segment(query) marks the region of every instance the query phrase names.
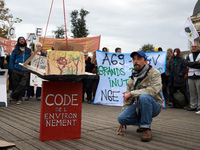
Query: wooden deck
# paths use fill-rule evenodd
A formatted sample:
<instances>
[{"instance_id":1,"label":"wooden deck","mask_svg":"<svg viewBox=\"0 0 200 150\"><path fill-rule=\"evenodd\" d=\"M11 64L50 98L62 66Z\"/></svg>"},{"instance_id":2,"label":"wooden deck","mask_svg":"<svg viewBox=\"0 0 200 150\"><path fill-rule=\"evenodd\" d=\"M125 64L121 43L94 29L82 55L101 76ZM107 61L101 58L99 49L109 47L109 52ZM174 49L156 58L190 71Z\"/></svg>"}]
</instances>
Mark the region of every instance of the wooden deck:
<instances>
[{"instance_id":1,"label":"wooden deck","mask_svg":"<svg viewBox=\"0 0 200 150\"><path fill-rule=\"evenodd\" d=\"M0 140L6 140L4 141L15 143L15 147L10 148L14 150L20 149L21 150L34 150L38 149L45 150L79 150L77 149L85 150L92 150L96 149L103 150L103 149L107 150L114 149L119 150L123 149L138 150L165 150L200 150L200 115L196 115L194 111L190 112L182 109L172 109L168 108L162 111L160 115L153 119L152 130L153 137L151 142L141 142L141 133L136 132L137 127L129 125L127 130L123 132L125 136L117 135L118 123L117 118L121 111L121 107L116 107L97 105L83 103L82 110L82 116L81 139L50 141L43 142L39 141L40 117L40 102L33 99L29 101L25 101L22 105L17 105L14 103L9 104L7 108L3 107L0 108Z\"/></svg>"}]
</instances>

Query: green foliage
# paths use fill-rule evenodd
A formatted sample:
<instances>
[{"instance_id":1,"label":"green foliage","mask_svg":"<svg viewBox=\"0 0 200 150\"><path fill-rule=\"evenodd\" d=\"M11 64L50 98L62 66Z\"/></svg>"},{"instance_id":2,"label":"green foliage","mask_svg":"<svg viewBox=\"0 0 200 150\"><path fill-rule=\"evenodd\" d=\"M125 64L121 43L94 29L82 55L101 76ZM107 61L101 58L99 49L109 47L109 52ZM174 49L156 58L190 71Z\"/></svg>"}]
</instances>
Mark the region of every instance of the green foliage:
<instances>
[{"instance_id":1,"label":"green foliage","mask_svg":"<svg viewBox=\"0 0 200 150\"><path fill-rule=\"evenodd\" d=\"M154 48L153 44L151 44L147 43L149 44L144 44L139 50L143 51L144 52L154 51L155 47Z\"/></svg>"},{"instance_id":2,"label":"green foliage","mask_svg":"<svg viewBox=\"0 0 200 150\"><path fill-rule=\"evenodd\" d=\"M65 32L64 25L61 26L56 28L58 29L54 31L53 29L52 33L54 33L56 39L57 38L61 38L61 39L65 38L64 34L65 36Z\"/></svg>"},{"instance_id":3,"label":"green foliage","mask_svg":"<svg viewBox=\"0 0 200 150\"><path fill-rule=\"evenodd\" d=\"M9 10L10 12L9 8L7 8L6 9L4 0L0 0L0 37L9 38L7 35L8 35L8 31L9 27L13 27L14 23L18 23L22 22L22 19L17 18L13 18L13 15L11 14L9 14Z\"/></svg>"},{"instance_id":4,"label":"green foliage","mask_svg":"<svg viewBox=\"0 0 200 150\"><path fill-rule=\"evenodd\" d=\"M72 27L71 31L73 34L73 38L87 37L89 34L89 32L87 28L86 27L86 22L85 17L90 13L87 10L81 9L79 14L78 10L75 10L70 13L71 18L71 22L72 26L70 27ZM78 17L79 16L81 17Z\"/></svg>"}]
</instances>

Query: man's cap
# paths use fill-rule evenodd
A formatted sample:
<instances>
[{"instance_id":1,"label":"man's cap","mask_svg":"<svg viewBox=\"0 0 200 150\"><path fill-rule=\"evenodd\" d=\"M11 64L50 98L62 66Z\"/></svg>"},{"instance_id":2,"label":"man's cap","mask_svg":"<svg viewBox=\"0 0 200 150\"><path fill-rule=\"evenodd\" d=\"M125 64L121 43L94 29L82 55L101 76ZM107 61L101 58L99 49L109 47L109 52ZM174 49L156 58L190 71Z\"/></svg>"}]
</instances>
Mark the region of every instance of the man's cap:
<instances>
[{"instance_id":1,"label":"man's cap","mask_svg":"<svg viewBox=\"0 0 200 150\"><path fill-rule=\"evenodd\" d=\"M130 56L130 57L134 58L132 57L136 54L138 54L143 57L147 60L147 58L146 54L142 51L134 51L136 52L132 52Z\"/></svg>"}]
</instances>

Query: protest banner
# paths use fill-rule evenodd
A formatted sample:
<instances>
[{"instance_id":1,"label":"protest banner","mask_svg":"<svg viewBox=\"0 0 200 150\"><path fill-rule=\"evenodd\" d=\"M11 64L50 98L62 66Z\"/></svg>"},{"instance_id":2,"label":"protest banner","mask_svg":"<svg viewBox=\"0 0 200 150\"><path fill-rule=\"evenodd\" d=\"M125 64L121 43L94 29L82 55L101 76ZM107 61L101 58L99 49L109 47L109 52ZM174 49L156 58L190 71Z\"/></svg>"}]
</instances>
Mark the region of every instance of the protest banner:
<instances>
[{"instance_id":1,"label":"protest banner","mask_svg":"<svg viewBox=\"0 0 200 150\"><path fill-rule=\"evenodd\" d=\"M102 36L96 36L94 37L89 37L79 38L67 39L67 42L70 43L75 43L82 44L84 48L84 50L87 50L89 52L93 52L99 49L100 43L100 37ZM62 39L48 38L39 37L39 42L41 42L43 44L42 51L47 51L45 50L51 49L52 46L54 42L61 42L65 43L66 41L66 39Z\"/></svg>"},{"instance_id":2,"label":"protest banner","mask_svg":"<svg viewBox=\"0 0 200 150\"><path fill-rule=\"evenodd\" d=\"M35 55L31 61L31 66L32 66L37 69L36 70L40 69L38 70L44 70L45 72L46 66L46 57L37 55ZM36 75L32 73L30 75L30 86L33 86L42 87L42 81L45 81Z\"/></svg>"},{"instance_id":3,"label":"protest banner","mask_svg":"<svg viewBox=\"0 0 200 150\"><path fill-rule=\"evenodd\" d=\"M113 106L122 106L123 104L123 95L126 91L127 83L132 73L133 66L132 59L130 56L130 53L111 53L99 51L96 51L98 69L100 78L99 82L94 101L94 104L99 104ZM146 54L148 58L148 64L150 64L153 68L158 69L161 73L165 72L166 68L166 52L162 52L158 51L160 52L147 52Z\"/></svg>"},{"instance_id":4,"label":"protest banner","mask_svg":"<svg viewBox=\"0 0 200 150\"><path fill-rule=\"evenodd\" d=\"M73 43L82 44L84 48L84 50L87 50L89 52L93 52L99 49L100 47L100 40L101 36L94 36L96 37L91 37L77 38L67 39L68 43ZM0 37L0 45L2 45L4 52L11 53L17 43L17 41L15 40L11 40L4 38ZM43 45L42 50L44 52L52 47L53 43L57 41L59 41L65 43L66 41L66 39L61 39L49 38L39 37L39 43L40 41Z\"/></svg>"},{"instance_id":5,"label":"protest banner","mask_svg":"<svg viewBox=\"0 0 200 150\"><path fill-rule=\"evenodd\" d=\"M15 40L11 40L4 38L0 37L0 45L3 47L4 51L4 52L9 53L11 53L13 49L14 49L16 44L17 44L17 41Z\"/></svg>"}]
</instances>

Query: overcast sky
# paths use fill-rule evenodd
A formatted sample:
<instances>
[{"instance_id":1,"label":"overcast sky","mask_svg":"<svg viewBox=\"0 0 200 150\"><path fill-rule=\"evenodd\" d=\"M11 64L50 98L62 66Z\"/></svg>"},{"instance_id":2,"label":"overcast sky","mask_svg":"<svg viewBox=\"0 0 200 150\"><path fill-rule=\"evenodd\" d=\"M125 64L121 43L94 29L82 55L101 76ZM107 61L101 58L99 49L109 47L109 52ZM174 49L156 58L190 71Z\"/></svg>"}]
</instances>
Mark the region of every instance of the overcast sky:
<instances>
[{"instance_id":1,"label":"overcast sky","mask_svg":"<svg viewBox=\"0 0 200 150\"><path fill-rule=\"evenodd\" d=\"M116 47L122 47L122 52L129 53L139 49L142 45L150 43L156 47L161 46L165 52L169 48L173 49L179 47L181 51L185 51L189 49L188 45L188 40L180 36L179 34L187 18L191 16L197 0L65 0L65 3L68 35L71 31L70 17L69 13L74 10L79 10L82 8L90 12L86 18L87 27L90 33L88 37L101 35L100 50L103 47L108 47L112 53ZM15 17L19 17L24 21L14 25L16 34L17 37L22 36L27 37L27 33L34 32L37 27L43 28L43 35L45 30L49 13L52 0L5 0L6 7L10 9L10 13ZM47 32L48 36L52 35L52 30L56 30L58 26L64 25L63 4L63 0L54 0L53 7Z\"/></svg>"}]
</instances>

